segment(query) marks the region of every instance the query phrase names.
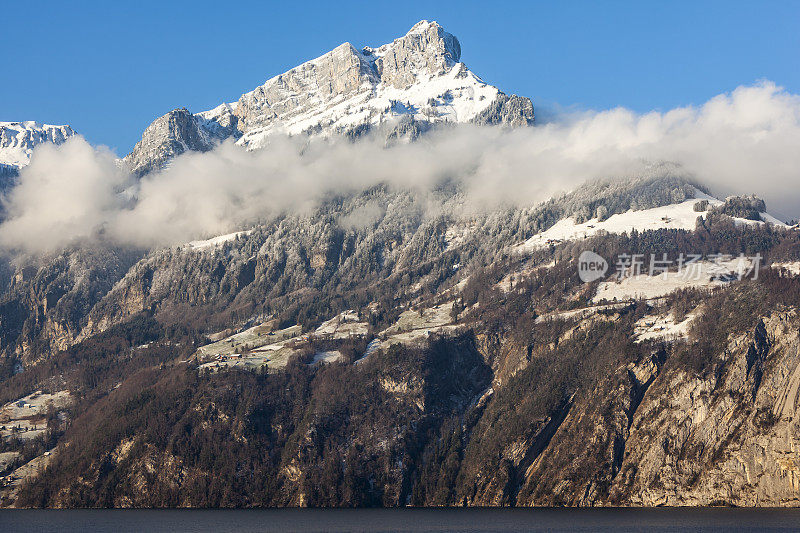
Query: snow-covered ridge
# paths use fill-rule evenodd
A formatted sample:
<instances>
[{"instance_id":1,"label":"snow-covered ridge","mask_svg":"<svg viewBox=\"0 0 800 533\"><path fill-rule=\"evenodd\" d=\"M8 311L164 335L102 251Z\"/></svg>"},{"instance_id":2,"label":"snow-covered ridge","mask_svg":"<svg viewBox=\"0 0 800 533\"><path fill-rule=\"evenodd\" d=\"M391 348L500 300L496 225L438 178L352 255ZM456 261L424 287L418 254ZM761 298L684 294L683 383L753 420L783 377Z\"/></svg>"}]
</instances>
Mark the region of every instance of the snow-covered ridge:
<instances>
[{"instance_id":1,"label":"snow-covered ridge","mask_svg":"<svg viewBox=\"0 0 800 533\"><path fill-rule=\"evenodd\" d=\"M469 122L490 106L501 93L497 88L485 83L460 62L461 48L456 36L445 32L437 22L421 21L402 37L378 47L364 47L361 51L346 42L325 54L269 79L262 85L242 96L236 104L222 104L239 119L239 127L243 134L238 143L251 149L263 146L270 135L277 133L295 135L303 133L326 136L357 131L360 127L388 124L410 119L427 124L443 122ZM219 108L199 114L207 118L219 114Z\"/></svg>"},{"instance_id":2,"label":"snow-covered ridge","mask_svg":"<svg viewBox=\"0 0 800 533\"><path fill-rule=\"evenodd\" d=\"M253 230L246 230L222 235L204 240L191 241L185 245L188 248L196 250L212 249L222 245L223 244L232 241L241 236L245 236L250 234Z\"/></svg>"},{"instance_id":3,"label":"snow-covered ridge","mask_svg":"<svg viewBox=\"0 0 800 533\"><path fill-rule=\"evenodd\" d=\"M640 232L649 230L670 229L695 230L697 217L706 217L711 208L721 206L724 202L695 189L695 198L678 203L650 209L629 211L613 215L602 221L594 218L583 223L577 223L573 217L562 219L545 231L535 235L517 247L518 252L525 252L566 241L581 240L603 232L618 234L629 233L635 230ZM733 218L737 224L757 225L767 223L782 227L788 227L783 223L767 213L761 213L761 221ZM707 200L704 210L697 211L696 206L700 200Z\"/></svg>"},{"instance_id":4,"label":"snow-covered ridge","mask_svg":"<svg viewBox=\"0 0 800 533\"><path fill-rule=\"evenodd\" d=\"M0 122L0 164L18 169L29 164L34 147L47 142L60 144L77 133L68 125L55 125L43 124L33 121L25 121L21 122Z\"/></svg>"},{"instance_id":5,"label":"snow-covered ridge","mask_svg":"<svg viewBox=\"0 0 800 533\"><path fill-rule=\"evenodd\" d=\"M226 139L232 139L249 150L264 147L273 134L328 137L341 134L357 136L377 126L388 136L412 139L433 124L448 122L453 123L501 124L514 127L533 124L533 105L529 99L513 95L509 96L483 81L460 62L461 46L458 39L435 22L421 21L405 35L379 47L365 47L359 50L347 42L320 56L267 80L264 84L242 95L237 102L222 104L210 110L194 114L182 107L157 118L143 133L142 139L125 159L125 163L138 176L162 169L173 158L187 151L207 151Z\"/></svg>"}]
</instances>

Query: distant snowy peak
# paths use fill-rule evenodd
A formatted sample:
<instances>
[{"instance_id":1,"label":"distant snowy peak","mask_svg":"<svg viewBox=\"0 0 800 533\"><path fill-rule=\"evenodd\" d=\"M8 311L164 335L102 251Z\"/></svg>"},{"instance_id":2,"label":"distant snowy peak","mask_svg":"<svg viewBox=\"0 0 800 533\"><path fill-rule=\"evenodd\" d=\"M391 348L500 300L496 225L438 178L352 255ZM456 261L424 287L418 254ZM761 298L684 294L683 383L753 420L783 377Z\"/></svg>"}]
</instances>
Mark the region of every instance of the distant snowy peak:
<instances>
[{"instance_id":1,"label":"distant snowy peak","mask_svg":"<svg viewBox=\"0 0 800 533\"><path fill-rule=\"evenodd\" d=\"M69 125L54 125L42 124L32 121L22 122L0 122L0 167L5 167L6 172L17 170L29 164L32 152L36 146L48 142L56 144L61 144L76 133Z\"/></svg>"},{"instance_id":2,"label":"distant snowy peak","mask_svg":"<svg viewBox=\"0 0 800 533\"><path fill-rule=\"evenodd\" d=\"M146 129L141 140L125 160L136 174L141 175L163 168L171 158L187 151L206 151L222 140L232 138L248 149L262 148L272 134L328 136L338 134L356 136L376 127L387 128L387 135L413 137L437 123L468 123L525 126L533 123L533 105L528 98L506 95L483 81L460 62L461 46L458 39L435 22L421 21L404 36L377 48L367 47L360 50L346 42L323 55L267 80L264 84L241 96L238 102L221 105L209 111L193 114L185 109L177 109L157 119Z\"/></svg>"}]
</instances>

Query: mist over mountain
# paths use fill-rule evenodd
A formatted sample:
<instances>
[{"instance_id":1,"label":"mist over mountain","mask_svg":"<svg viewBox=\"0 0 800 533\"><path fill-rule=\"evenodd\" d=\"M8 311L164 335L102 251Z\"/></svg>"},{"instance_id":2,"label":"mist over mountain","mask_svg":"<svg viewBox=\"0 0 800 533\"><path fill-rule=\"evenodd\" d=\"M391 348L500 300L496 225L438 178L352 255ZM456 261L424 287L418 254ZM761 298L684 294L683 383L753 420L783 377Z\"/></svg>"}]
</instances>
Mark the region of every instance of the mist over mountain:
<instances>
[{"instance_id":1,"label":"mist over mountain","mask_svg":"<svg viewBox=\"0 0 800 533\"><path fill-rule=\"evenodd\" d=\"M139 177L109 159L106 151L91 148L79 138L57 148L43 148L32 165L21 172L18 187L7 194L7 219L0 227L0 243L11 249L28 252L53 250L81 239L103 238L122 245L164 246L241 229L260 220L317 205L327 195L353 192L379 184L430 192L448 179L465 191L465 212L502 206L529 207L593 179L643 176L649 167L664 161L677 163L677 173L704 184L720 195L759 193L782 220L792 219L800 202L797 189L785 185L794 178L798 162L791 147L800 140L800 106L798 98L767 82L717 97L702 106L641 115L622 109L582 115L539 126L508 129L470 124L443 126L427 132L422 140L388 143L383 132L364 133L357 139L275 135L265 147L247 150L231 138L221 141L204 140L199 149L157 151L156 161L170 161L164 169Z\"/></svg>"}]
</instances>

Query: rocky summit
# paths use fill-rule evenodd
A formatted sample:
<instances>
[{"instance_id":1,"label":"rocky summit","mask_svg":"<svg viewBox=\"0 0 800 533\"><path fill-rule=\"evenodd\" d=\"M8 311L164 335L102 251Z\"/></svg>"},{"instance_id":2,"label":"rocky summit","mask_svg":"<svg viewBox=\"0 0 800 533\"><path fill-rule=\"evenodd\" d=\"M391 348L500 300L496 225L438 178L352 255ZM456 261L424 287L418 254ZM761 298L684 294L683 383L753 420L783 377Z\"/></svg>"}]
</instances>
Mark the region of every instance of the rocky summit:
<instances>
[{"instance_id":1,"label":"rocky summit","mask_svg":"<svg viewBox=\"0 0 800 533\"><path fill-rule=\"evenodd\" d=\"M216 109L205 113L194 115L184 108L174 110L157 119L147 127L141 139L124 161L135 174L140 176L161 168L171 159L188 151L207 151L224 139L241 135L237 128L238 118L231 113L230 106L223 105Z\"/></svg>"}]
</instances>

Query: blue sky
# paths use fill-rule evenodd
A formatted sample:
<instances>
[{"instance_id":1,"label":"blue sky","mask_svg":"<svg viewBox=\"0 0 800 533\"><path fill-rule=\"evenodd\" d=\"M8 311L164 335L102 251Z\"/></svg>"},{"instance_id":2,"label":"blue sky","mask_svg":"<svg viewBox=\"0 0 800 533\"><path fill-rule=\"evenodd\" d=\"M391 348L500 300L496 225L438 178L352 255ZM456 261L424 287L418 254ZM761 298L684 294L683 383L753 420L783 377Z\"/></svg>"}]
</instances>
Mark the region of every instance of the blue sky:
<instances>
[{"instance_id":1,"label":"blue sky","mask_svg":"<svg viewBox=\"0 0 800 533\"><path fill-rule=\"evenodd\" d=\"M121 154L127 153L153 118L182 105L195 113L235 99L264 81L347 40L357 46L379 45L403 34L420 19L433 19L458 37L462 45L462 59L476 74L506 92L529 96L540 109L567 107L599 109L624 106L640 112L702 103L717 94L767 78L795 93L800 93L800 2L555 2L364 2L277 3L240 1L224 5L219 2L101 2L12 2L0 7L4 30L0 52L0 120L28 120L70 124L92 143L108 145Z\"/></svg>"}]
</instances>

